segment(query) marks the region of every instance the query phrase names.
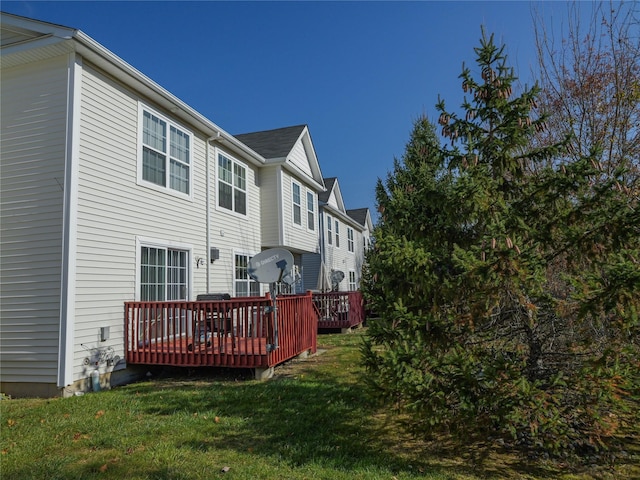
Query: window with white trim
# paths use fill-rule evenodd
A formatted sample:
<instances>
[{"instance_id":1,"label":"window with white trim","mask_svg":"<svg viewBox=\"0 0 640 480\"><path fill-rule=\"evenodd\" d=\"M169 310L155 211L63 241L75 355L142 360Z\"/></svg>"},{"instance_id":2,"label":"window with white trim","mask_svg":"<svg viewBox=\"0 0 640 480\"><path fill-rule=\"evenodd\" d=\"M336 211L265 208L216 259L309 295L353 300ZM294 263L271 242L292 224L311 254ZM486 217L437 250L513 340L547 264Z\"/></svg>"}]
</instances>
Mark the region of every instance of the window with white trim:
<instances>
[{"instance_id":1,"label":"window with white trim","mask_svg":"<svg viewBox=\"0 0 640 480\"><path fill-rule=\"evenodd\" d=\"M248 264L251 257L245 254L235 254L234 262L235 266L234 275L234 296L239 297L256 296L260 296L260 284L253 280L248 273Z\"/></svg>"},{"instance_id":2,"label":"window with white trim","mask_svg":"<svg viewBox=\"0 0 640 480\"><path fill-rule=\"evenodd\" d=\"M192 135L188 132L160 115L153 112L149 109L142 107L141 112L141 140L139 180L143 183L170 190L189 196L191 192L191 141Z\"/></svg>"},{"instance_id":3,"label":"window with white trim","mask_svg":"<svg viewBox=\"0 0 640 480\"><path fill-rule=\"evenodd\" d=\"M335 245L337 248L340 247L340 241L339 234L340 236L339 229L339 224L338 220L335 220Z\"/></svg>"},{"instance_id":4,"label":"window with white trim","mask_svg":"<svg viewBox=\"0 0 640 480\"><path fill-rule=\"evenodd\" d=\"M293 220L294 224L298 225L302 225L301 216L301 188L299 184L292 182L292 192L293 214Z\"/></svg>"},{"instance_id":5,"label":"window with white trim","mask_svg":"<svg viewBox=\"0 0 640 480\"><path fill-rule=\"evenodd\" d=\"M327 217L327 240L329 245L333 244L332 243L332 219L328 214Z\"/></svg>"},{"instance_id":6,"label":"window with white trim","mask_svg":"<svg viewBox=\"0 0 640 480\"><path fill-rule=\"evenodd\" d=\"M357 289L356 284L356 276L355 271L349 271L349 289L350 291L354 291Z\"/></svg>"},{"instance_id":7,"label":"window with white trim","mask_svg":"<svg viewBox=\"0 0 640 480\"><path fill-rule=\"evenodd\" d=\"M354 252L354 232L352 228L348 227L347 228L347 241L348 251L350 252Z\"/></svg>"},{"instance_id":8,"label":"window with white trim","mask_svg":"<svg viewBox=\"0 0 640 480\"><path fill-rule=\"evenodd\" d=\"M188 295L188 265L189 251L160 247L142 246L140 260L140 301L157 301L186 300Z\"/></svg>"},{"instance_id":9,"label":"window with white trim","mask_svg":"<svg viewBox=\"0 0 640 480\"><path fill-rule=\"evenodd\" d=\"M307 228L310 230L315 230L315 195L311 192L307 192Z\"/></svg>"},{"instance_id":10,"label":"window with white trim","mask_svg":"<svg viewBox=\"0 0 640 480\"><path fill-rule=\"evenodd\" d=\"M246 215L247 211L247 174L246 167L233 159L219 152L218 157L218 206L242 215Z\"/></svg>"}]
</instances>

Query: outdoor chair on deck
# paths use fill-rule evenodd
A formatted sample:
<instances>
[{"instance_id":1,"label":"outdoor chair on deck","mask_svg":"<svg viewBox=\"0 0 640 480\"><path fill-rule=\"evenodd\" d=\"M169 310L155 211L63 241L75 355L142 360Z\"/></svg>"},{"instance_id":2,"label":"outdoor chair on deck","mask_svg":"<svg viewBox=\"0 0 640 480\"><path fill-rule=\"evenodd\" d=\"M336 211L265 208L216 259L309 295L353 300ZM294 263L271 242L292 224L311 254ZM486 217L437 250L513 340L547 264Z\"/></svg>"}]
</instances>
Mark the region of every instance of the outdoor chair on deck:
<instances>
[{"instance_id":1,"label":"outdoor chair on deck","mask_svg":"<svg viewBox=\"0 0 640 480\"><path fill-rule=\"evenodd\" d=\"M225 306L218 308L212 308L205 304L203 314L199 311L197 316L194 342L202 344L206 344L207 348L211 346L211 338L214 333L221 337L226 337L230 335L235 347L235 338L233 330L233 321L230 312L230 307ZM213 293L211 294L201 294L196 297L196 302L217 302L231 299L231 295L224 293ZM188 346L189 351L193 351L194 345L191 342Z\"/></svg>"}]
</instances>

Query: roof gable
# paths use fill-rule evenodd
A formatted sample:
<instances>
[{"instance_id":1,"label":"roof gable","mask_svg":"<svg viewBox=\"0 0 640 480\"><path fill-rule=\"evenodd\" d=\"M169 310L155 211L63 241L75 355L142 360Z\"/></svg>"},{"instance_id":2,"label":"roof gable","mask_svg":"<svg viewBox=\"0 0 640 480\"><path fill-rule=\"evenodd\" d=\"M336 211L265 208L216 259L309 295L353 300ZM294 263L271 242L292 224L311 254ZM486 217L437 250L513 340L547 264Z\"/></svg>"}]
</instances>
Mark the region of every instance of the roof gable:
<instances>
[{"instance_id":1,"label":"roof gable","mask_svg":"<svg viewBox=\"0 0 640 480\"><path fill-rule=\"evenodd\" d=\"M324 204L337 211L346 215L346 211L343 199L338 182L336 177L324 178L324 180L327 190L319 195L319 201Z\"/></svg>"},{"instance_id":2,"label":"roof gable","mask_svg":"<svg viewBox=\"0 0 640 480\"><path fill-rule=\"evenodd\" d=\"M299 125L269 130L234 135L235 138L265 158L268 164L274 164L279 163L299 176L305 177L321 191L325 189L319 164L307 125Z\"/></svg>"}]
</instances>

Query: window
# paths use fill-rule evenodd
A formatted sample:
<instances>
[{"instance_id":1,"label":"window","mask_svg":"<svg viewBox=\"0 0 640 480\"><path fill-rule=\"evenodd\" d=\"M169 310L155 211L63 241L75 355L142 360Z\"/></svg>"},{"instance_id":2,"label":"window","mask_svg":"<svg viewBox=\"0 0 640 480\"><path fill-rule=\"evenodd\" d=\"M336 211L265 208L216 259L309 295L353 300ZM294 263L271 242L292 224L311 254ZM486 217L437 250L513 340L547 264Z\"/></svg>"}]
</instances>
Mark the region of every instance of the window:
<instances>
[{"instance_id":1,"label":"window","mask_svg":"<svg viewBox=\"0 0 640 480\"><path fill-rule=\"evenodd\" d=\"M250 257L244 254L235 254L235 272L234 285L235 291L234 295L238 297L255 296L260 296L260 284L251 279L248 273L248 264Z\"/></svg>"},{"instance_id":2,"label":"window","mask_svg":"<svg viewBox=\"0 0 640 480\"><path fill-rule=\"evenodd\" d=\"M141 118L142 129L141 148L141 165L140 180L144 183L171 190L190 196L191 172L191 134L151 111L143 108Z\"/></svg>"},{"instance_id":3,"label":"window","mask_svg":"<svg viewBox=\"0 0 640 480\"><path fill-rule=\"evenodd\" d=\"M247 195L246 168L232 159L220 153L218 156L218 205L223 208L244 215L247 213Z\"/></svg>"},{"instance_id":4,"label":"window","mask_svg":"<svg viewBox=\"0 0 640 480\"><path fill-rule=\"evenodd\" d=\"M354 232L352 228L348 227L347 228L347 233L348 251L350 252L354 252Z\"/></svg>"},{"instance_id":5,"label":"window","mask_svg":"<svg viewBox=\"0 0 640 480\"><path fill-rule=\"evenodd\" d=\"M335 220L335 246L338 247L340 246L339 235L339 224L338 220Z\"/></svg>"},{"instance_id":6,"label":"window","mask_svg":"<svg viewBox=\"0 0 640 480\"><path fill-rule=\"evenodd\" d=\"M188 292L188 259L189 255L187 251L167 248L142 246L141 251L140 278L140 301L186 300Z\"/></svg>"},{"instance_id":7,"label":"window","mask_svg":"<svg viewBox=\"0 0 640 480\"><path fill-rule=\"evenodd\" d=\"M349 271L349 289L350 291L354 291L357 289L356 284L356 275L354 271Z\"/></svg>"},{"instance_id":8,"label":"window","mask_svg":"<svg viewBox=\"0 0 640 480\"><path fill-rule=\"evenodd\" d=\"M315 230L315 200L313 192L307 192L307 221L308 223L307 228L310 230Z\"/></svg>"},{"instance_id":9,"label":"window","mask_svg":"<svg viewBox=\"0 0 640 480\"><path fill-rule=\"evenodd\" d=\"M292 191L293 213L293 222L297 225L301 225L301 196L300 185L292 182Z\"/></svg>"},{"instance_id":10,"label":"window","mask_svg":"<svg viewBox=\"0 0 640 480\"><path fill-rule=\"evenodd\" d=\"M328 214L327 217L327 240L329 245L333 244L332 243L332 219Z\"/></svg>"}]
</instances>

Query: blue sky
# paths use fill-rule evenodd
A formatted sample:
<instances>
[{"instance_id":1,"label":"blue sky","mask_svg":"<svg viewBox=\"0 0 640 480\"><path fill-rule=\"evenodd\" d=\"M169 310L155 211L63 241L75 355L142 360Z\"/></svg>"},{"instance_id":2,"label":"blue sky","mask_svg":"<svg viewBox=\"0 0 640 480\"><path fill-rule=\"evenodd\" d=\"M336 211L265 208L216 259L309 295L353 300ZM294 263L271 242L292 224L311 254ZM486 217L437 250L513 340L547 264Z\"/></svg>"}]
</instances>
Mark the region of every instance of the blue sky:
<instances>
[{"instance_id":1,"label":"blue sky","mask_svg":"<svg viewBox=\"0 0 640 480\"><path fill-rule=\"evenodd\" d=\"M479 45L482 25L506 46L510 60L522 82L531 85L536 64L532 12L535 7L556 27L566 23L567 4L563 2L312 2L122 1L112 2L2 1L1 10L81 30L227 131L236 134L308 123L324 177L337 177L347 209L369 207L376 218L374 188L378 178L385 178L393 165L393 158L401 158L415 119L423 113L433 119L439 94L451 110L461 103L463 96L458 77L464 63L474 66L474 48ZM591 3L583 3L580 8L589 9Z\"/></svg>"}]
</instances>

